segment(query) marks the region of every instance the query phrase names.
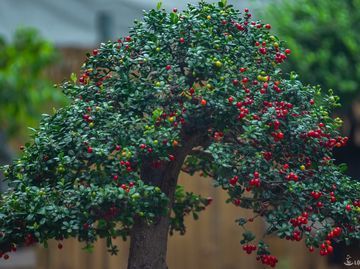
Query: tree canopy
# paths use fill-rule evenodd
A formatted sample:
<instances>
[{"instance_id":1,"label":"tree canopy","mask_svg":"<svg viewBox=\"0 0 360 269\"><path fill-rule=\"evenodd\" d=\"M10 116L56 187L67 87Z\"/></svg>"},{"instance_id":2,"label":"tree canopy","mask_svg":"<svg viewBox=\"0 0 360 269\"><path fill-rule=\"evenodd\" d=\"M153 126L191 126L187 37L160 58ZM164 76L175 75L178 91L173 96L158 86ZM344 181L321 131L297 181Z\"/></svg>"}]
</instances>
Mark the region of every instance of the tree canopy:
<instances>
[{"instance_id":1,"label":"tree canopy","mask_svg":"<svg viewBox=\"0 0 360 269\"><path fill-rule=\"evenodd\" d=\"M118 250L112 243L112 237L127 237L136 218L140 218L150 223L172 211L170 231L186 232L183 221L185 215L203 210L212 200L186 192L179 185L174 198L163 192L168 182L160 179L164 170L176 170L179 165L184 172L191 174L198 172L213 178L214 184L228 192L230 201L235 206L252 209L256 217L264 217L269 224L266 232L289 240L304 241L311 251L319 247L321 256L331 253L333 243L359 237L359 183L342 174L341 169L333 163L332 148L343 146L348 139L338 134L339 119L332 119L328 114L338 101L331 93L323 95L319 87L304 86L294 74L282 73L281 65L292 53L278 38L270 33L271 25L252 20L249 10L241 12L222 1L215 4L202 2L181 12L175 9L169 13L159 7L145 13L142 21L136 21L129 35L116 41L104 43L90 55L82 68L82 75L63 85L64 93L73 101L52 115L44 116L32 142L26 145L22 157L4 170L11 189L1 197L0 212L0 247L4 255L20 244L46 243L49 238L59 240L74 237L90 246L98 238L107 238L109 250L114 254ZM249 230L252 219L237 218L237 224L244 229L243 248L248 254L255 250L261 263L276 266L277 258L270 255L268 246L262 241L257 241Z\"/></svg>"}]
</instances>

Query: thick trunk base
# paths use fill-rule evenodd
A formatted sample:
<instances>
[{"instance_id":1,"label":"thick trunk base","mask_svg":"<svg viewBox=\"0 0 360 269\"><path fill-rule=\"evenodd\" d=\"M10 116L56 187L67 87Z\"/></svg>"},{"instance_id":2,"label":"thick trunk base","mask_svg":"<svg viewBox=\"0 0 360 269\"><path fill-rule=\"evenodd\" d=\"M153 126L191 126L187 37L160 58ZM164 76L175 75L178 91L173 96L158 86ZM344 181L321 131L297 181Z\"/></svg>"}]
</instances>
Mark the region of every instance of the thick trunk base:
<instances>
[{"instance_id":1,"label":"thick trunk base","mask_svg":"<svg viewBox=\"0 0 360 269\"><path fill-rule=\"evenodd\" d=\"M130 237L131 237L130 252L128 262L128 269L167 269L166 258L170 218L170 213L172 206L178 177L183 163L187 155L193 148L193 147L201 145L207 141L207 133L197 133L187 139L183 146L178 148L174 151L175 161L169 163L160 169L155 169L150 165L143 164L141 175L142 180L146 183L159 186L163 193L165 193L169 199L169 216L159 217L155 223L151 225L148 225L140 218L136 220L133 226Z\"/></svg>"},{"instance_id":2,"label":"thick trunk base","mask_svg":"<svg viewBox=\"0 0 360 269\"><path fill-rule=\"evenodd\" d=\"M128 269L167 269L166 258L169 221L169 217L162 217L157 223L152 225L148 225L139 219L134 225L131 236L131 242L128 266Z\"/></svg>"}]
</instances>

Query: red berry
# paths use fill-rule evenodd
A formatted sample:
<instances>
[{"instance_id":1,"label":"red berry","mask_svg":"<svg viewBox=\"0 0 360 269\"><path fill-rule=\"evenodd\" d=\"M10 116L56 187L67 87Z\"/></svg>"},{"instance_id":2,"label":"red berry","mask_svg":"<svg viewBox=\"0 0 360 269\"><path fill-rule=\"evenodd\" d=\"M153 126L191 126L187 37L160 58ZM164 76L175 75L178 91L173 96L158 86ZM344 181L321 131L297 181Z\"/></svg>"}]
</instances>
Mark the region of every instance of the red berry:
<instances>
[{"instance_id":1,"label":"red berry","mask_svg":"<svg viewBox=\"0 0 360 269\"><path fill-rule=\"evenodd\" d=\"M246 71L246 68L243 67L238 70L243 73L244 72Z\"/></svg>"},{"instance_id":2,"label":"red berry","mask_svg":"<svg viewBox=\"0 0 360 269\"><path fill-rule=\"evenodd\" d=\"M92 153L93 151L94 150L90 147L88 147L87 151L88 153Z\"/></svg>"},{"instance_id":3,"label":"red berry","mask_svg":"<svg viewBox=\"0 0 360 269\"><path fill-rule=\"evenodd\" d=\"M284 134L281 132L280 132L276 134L276 138L279 140L283 139L284 138Z\"/></svg>"},{"instance_id":4,"label":"red berry","mask_svg":"<svg viewBox=\"0 0 360 269\"><path fill-rule=\"evenodd\" d=\"M241 202L240 199L236 199L232 202L237 206L239 206Z\"/></svg>"},{"instance_id":5,"label":"red berry","mask_svg":"<svg viewBox=\"0 0 360 269\"><path fill-rule=\"evenodd\" d=\"M166 70L170 70L171 69L171 65L167 65L166 68Z\"/></svg>"},{"instance_id":6,"label":"red berry","mask_svg":"<svg viewBox=\"0 0 360 269\"><path fill-rule=\"evenodd\" d=\"M140 144L140 146L138 146L142 149L145 149L146 147L146 145L144 144Z\"/></svg>"},{"instance_id":7,"label":"red berry","mask_svg":"<svg viewBox=\"0 0 360 269\"><path fill-rule=\"evenodd\" d=\"M267 29L271 29L271 25L270 24L266 24L265 27Z\"/></svg>"},{"instance_id":8,"label":"red berry","mask_svg":"<svg viewBox=\"0 0 360 269\"><path fill-rule=\"evenodd\" d=\"M98 54L98 50L96 49L94 49L92 53L93 53L94 57L95 56Z\"/></svg>"},{"instance_id":9,"label":"red berry","mask_svg":"<svg viewBox=\"0 0 360 269\"><path fill-rule=\"evenodd\" d=\"M173 8L173 12L175 13L179 10L177 8Z\"/></svg>"},{"instance_id":10,"label":"red berry","mask_svg":"<svg viewBox=\"0 0 360 269\"><path fill-rule=\"evenodd\" d=\"M181 37L179 40L179 42L183 44L185 41L185 39Z\"/></svg>"},{"instance_id":11,"label":"red berry","mask_svg":"<svg viewBox=\"0 0 360 269\"><path fill-rule=\"evenodd\" d=\"M351 211L351 205L347 204L349 205L346 205L345 209L348 211Z\"/></svg>"},{"instance_id":12,"label":"red berry","mask_svg":"<svg viewBox=\"0 0 360 269\"><path fill-rule=\"evenodd\" d=\"M286 49L285 52L285 53L289 55L290 53L291 55L291 50L290 49Z\"/></svg>"}]
</instances>

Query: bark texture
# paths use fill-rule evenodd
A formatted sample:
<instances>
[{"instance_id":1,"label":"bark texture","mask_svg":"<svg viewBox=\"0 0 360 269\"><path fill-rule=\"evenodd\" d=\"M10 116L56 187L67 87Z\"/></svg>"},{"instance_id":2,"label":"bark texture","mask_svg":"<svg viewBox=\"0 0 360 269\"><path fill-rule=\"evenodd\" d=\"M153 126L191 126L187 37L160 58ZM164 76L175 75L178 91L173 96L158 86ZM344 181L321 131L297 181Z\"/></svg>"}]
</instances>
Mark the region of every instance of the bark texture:
<instances>
[{"instance_id":1,"label":"bark texture","mask_svg":"<svg viewBox=\"0 0 360 269\"><path fill-rule=\"evenodd\" d=\"M167 269L166 259L170 217L171 210L169 210L169 214L167 216L161 217L153 224L149 225L140 219L135 220L135 223L131 232L131 240L129 257L128 262L128 269ZM164 193L169 197L169 209L171 209L178 178L182 165L186 157L193 148L202 144L206 140L206 136L202 134L197 134L185 139L186 143L174 151L175 160L164 167L160 169L154 169L149 165L143 165L141 176L144 181L159 186Z\"/></svg>"}]
</instances>

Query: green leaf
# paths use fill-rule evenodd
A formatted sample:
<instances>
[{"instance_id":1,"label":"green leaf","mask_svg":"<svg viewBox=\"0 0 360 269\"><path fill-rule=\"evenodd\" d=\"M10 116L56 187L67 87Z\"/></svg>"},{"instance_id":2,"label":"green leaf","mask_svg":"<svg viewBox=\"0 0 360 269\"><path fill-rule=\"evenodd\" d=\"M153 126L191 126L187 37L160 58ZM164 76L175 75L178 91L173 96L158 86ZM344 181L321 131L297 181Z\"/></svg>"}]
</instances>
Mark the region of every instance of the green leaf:
<instances>
[{"instance_id":1,"label":"green leaf","mask_svg":"<svg viewBox=\"0 0 360 269\"><path fill-rule=\"evenodd\" d=\"M76 73L73 72L73 74L72 72L70 78L73 83L76 84L77 82L77 77Z\"/></svg>"},{"instance_id":2,"label":"green leaf","mask_svg":"<svg viewBox=\"0 0 360 269\"><path fill-rule=\"evenodd\" d=\"M177 13L172 12L171 14L170 12L170 18L173 24L175 24L179 21L179 17L178 17Z\"/></svg>"},{"instance_id":3,"label":"green leaf","mask_svg":"<svg viewBox=\"0 0 360 269\"><path fill-rule=\"evenodd\" d=\"M223 8L223 7L227 6L227 0L220 0L222 1L218 2L219 7Z\"/></svg>"},{"instance_id":4,"label":"green leaf","mask_svg":"<svg viewBox=\"0 0 360 269\"><path fill-rule=\"evenodd\" d=\"M159 1L156 6L156 9L159 10L161 9L162 5L162 1Z\"/></svg>"}]
</instances>

